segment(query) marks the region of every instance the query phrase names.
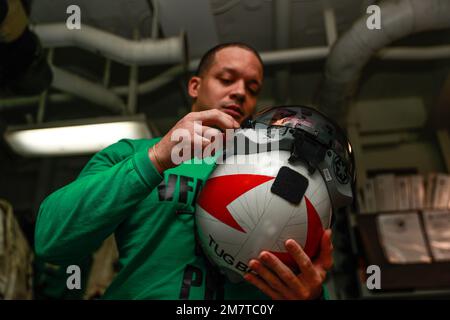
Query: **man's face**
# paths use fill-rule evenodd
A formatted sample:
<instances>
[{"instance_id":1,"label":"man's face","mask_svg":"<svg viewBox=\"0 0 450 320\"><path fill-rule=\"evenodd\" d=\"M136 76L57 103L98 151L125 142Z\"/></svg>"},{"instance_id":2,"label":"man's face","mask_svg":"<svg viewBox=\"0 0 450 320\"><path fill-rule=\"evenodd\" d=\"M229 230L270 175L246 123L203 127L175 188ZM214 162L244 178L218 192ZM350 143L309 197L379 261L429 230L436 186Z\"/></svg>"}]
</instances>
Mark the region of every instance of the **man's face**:
<instances>
[{"instance_id":1,"label":"man's face","mask_svg":"<svg viewBox=\"0 0 450 320\"><path fill-rule=\"evenodd\" d=\"M261 89L263 78L263 71L262 66L258 59L251 51L237 47L227 47L215 53L214 61L210 67L204 74L199 77L191 77L188 87L190 96L196 100L192 106L192 111L201 111L211 109L218 109L230 115L240 123L254 112L258 95Z\"/></svg>"}]
</instances>

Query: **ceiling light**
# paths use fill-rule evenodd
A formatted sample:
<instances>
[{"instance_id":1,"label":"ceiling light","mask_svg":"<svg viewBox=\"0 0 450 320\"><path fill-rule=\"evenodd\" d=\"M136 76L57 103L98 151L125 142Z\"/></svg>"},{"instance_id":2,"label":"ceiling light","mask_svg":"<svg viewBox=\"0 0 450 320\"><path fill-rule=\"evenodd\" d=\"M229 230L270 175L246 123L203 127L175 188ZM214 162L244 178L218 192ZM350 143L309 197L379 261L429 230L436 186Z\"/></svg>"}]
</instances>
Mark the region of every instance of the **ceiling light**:
<instances>
[{"instance_id":1,"label":"ceiling light","mask_svg":"<svg viewBox=\"0 0 450 320\"><path fill-rule=\"evenodd\" d=\"M24 156L47 156L70 155L92 154L124 138L134 139L147 138L151 138L152 136L147 126L146 120L144 115L135 115L137 116L106 118L94 118L81 120L46 123L30 126L16 126L7 128L4 137L12 149L17 153Z\"/></svg>"}]
</instances>

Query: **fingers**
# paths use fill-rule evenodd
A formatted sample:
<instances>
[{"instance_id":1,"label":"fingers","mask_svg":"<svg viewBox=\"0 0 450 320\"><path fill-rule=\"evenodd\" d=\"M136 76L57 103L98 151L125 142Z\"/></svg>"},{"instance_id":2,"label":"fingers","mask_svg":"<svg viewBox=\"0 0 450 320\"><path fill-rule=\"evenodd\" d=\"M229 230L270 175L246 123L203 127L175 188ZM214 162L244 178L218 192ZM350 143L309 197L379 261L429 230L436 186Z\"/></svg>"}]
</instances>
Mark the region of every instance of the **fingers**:
<instances>
[{"instance_id":1,"label":"fingers","mask_svg":"<svg viewBox=\"0 0 450 320\"><path fill-rule=\"evenodd\" d=\"M300 270L304 275L308 277L312 277L316 276L316 271L313 264L308 256L297 242L291 239L290 239L286 241L285 246L287 250L291 255L297 264Z\"/></svg>"},{"instance_id":2,"label":"fingers","mask_svg":"<svg viewBox=\"0 0 450 320\"><path fill-rule=\"evenodd\" d=\"M333 261L332 257L331 230L329 229L324 232L322 237L319 257L313 262L298 243L293 238L286 241L285 246L288 252L296 262L301 272L300 274L295 275L292 270L274 255L266 251L261 252L258 258L260 260L252 259L249 263L250 268L258 275L251 274L247 274L244 278L265 293L274 299L312 299L318 296L321 292L323 283L326 278L326 271L330 269Z\"/></svg>"},{"instance_id":3,"label":"fingers","mask_svg":"<svg viewBox=\"0 0 450 320\"><path fill-rule=\"evenodd\" d=\"M259 255L258 259L252 259L249 263L250 268L257 274L246 274L244 278L249 282L257 287L262 291L273 299L313 299L320 295L323 283L326 277L326 272L323 267L312 262L296 241L289 239L285 244L288 251L300 267L301 273L296 276L291 269L275 256L269 252L264 251ZM325 239L330 236L328 231Z\"/></svg>"},{"instance_id":4,"label":"fingers","mask_svg":"<svg viewBox=\"0 0 450 320\"><path fill-rule=\"evenodd\" d=\"M192 112L186 120L194 124L194 137L192 146L195 151L194 156L200 159L215 155L217 151L222 151L224 144L224 139L225 135L223 132L215 128L227 129L239 127L239 123L236 122L233 117L216 109L199 112Z\"/></svg>"},{"instance_id":5,"label":"fingers","mask_svg":"<svg viewBox=\"0 0 450 320\"><path fill-rule=\"evenodd\" d=\"M290 299L294 299L294 293L299 293L304 294L305 289L301 282L289 267L288 267L274 255L268 252L264 251L258 256L263 263L261 263L257 260L253 260L250 262L250 266L268 285L279 293L281 293L283 297Z\"/></svg>"},{"instance_id":6,"label":"fingers","mask_svg":"<svg viewBox=\"0 0 450 320\"><path fill-rule=\"evenodd\" d=\"M311 288L315 288L311 291L318 291L316 289L321 287L326 278L326 269L321 265L317 265L317 263L313 263L306 253L304 251L300 245L294 240L290 239L285 244L286 248L291 255L294 259L299 267L301 272L300 277L304 283L308 285ZM311 296L311 292L310 292L309 296Z\"/></svg>"},{"instance_id":7,"label":"fingers","mask_svg":"<svg viewBox=\"0 0 450 320\"><path fill-rule=\"evenodd\" d=\"M194 135L193 148L192 147L193 152L193 156L202 159L204 155L204 151L211 143L212 142L210 138L206 136L200 135L195 133ZM184 160L188 160L190 159L186 159ZM198 145L198 147L195 146Z\"/></svg>"},{"instance_id":8,"label":"fingers","mask_svg":"<svg viewBox=\"0 0 450 320\"><path fill-rule=\"evenodd\" d=\"M215 155L217 151L221 151L223 146L224 135L218 128L223 130L235 128L239 128L239 123L231 116L216 109L197 112L191 112L178 122L161 140L158 144L156 156L153 148L153 152L149 152L149 157L159 172L178 165L185 161L192 159L195 157L200 159ZM207 149L207 153L203 152ZM158 162L166 165L158 164Z\"/></svg>"},{"instance_id":9,"label":"fingers","mask_svg":"<svg viewBox=\"0 0 450 320\"><path fill-rule=\"evenodd\" d=\"M206 126L202 126L201 128L201 132L197 134L201 134L204 137L210 140L220 138L222 139L224 135L221 131L215 128L208 127Z\"/></svg>"},{"instance_id":10,"label":"fingers","mask_svg":"<svg viewBox=\"0 0 450 320\"><path fill-rule=\"evenodd\" d=\"M259 277L258 276L251 273L247 273L244 277L244 279L255 286L263 292L274 300L279 300L283 299L283 296L272 288L263 280Z\"/></svg>"},{"instance_id":11,"label":"fingers","mask_svg":"<svg viewBox=\"0 0 450 320\"><path fill-rule=\"evenodd\" d=\"M279 292L281 292L284 290L285 284L281 282L279 278L270 270L259 261L257 260L251 260L249 264L250 268L256 272L262 279L264 279L266 283L270 284L270 287L274 289Z\"/></svg>"},{"instance_id":12,"label":"fingers","mask_svg":"<svg viewBox=\"0 0 450 320\"><path fill-rule=\"evenodd\" d=\"M325 270L329 270L332 268L333 264L333 246L331 240L332 233L331 229L327 229L322 236L321 240L320 251L319 257L317 258L315 262L321 265Z\"/></svg>"},{"instance_id":13,"label":"fingers","mask_svg":"<svg viewBox=\"0 0 450 320\"><path fill-rule=\"evenodd\" d=\"M196 121L201 121L202 125L209 126L216 126L224 130L227 129L235 129L240 127L240 124L231 116L227 114L216 109L208 110L196 113L195 114Z\"/></svg>"}]
</instances>

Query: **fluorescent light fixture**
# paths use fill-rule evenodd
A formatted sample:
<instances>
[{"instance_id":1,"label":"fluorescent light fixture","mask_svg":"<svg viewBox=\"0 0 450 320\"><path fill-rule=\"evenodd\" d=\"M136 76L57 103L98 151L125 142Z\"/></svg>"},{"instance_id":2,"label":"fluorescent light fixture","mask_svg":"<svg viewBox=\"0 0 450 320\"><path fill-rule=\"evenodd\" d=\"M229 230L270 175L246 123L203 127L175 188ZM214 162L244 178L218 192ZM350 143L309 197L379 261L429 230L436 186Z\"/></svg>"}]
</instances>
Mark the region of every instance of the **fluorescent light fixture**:
<instances>
[{"instance_id":1,"label":"fluorescent light fixture","mask_svg":"<svg viewBox=\"0 0 450 320\"><path fill-rule=\"evenodd\" d=\"M39 125L8 127L4 135L5 139L14 151L19 154L25 156L47 156L70 155L92 154L124 138L134 139L147 138L151 138L152 136L147 126L144 114L135 116L107 118L94 118L65 122L44 123Z\"/></svg>"}]
</instances>

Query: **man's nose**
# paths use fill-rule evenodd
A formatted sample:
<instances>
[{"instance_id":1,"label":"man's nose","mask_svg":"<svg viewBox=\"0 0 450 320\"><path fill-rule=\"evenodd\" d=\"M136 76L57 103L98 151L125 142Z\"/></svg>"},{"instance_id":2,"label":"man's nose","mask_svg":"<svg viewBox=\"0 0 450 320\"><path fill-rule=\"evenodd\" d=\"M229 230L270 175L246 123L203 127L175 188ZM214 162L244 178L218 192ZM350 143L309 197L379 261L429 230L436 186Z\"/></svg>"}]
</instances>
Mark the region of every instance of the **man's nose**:
<instances>
[{"instance_id":1,"label":"man's nose","mask_svg":"<svg viewBox=\"0 0 450 320\"><path fill-rule=\"evenodd\" d=\"M243 103L245 99L245 85L244 81L237 81L234 85L233 87L230 95L232 99L239 101L237 102Z\"/></svg>"}]
</instances>

